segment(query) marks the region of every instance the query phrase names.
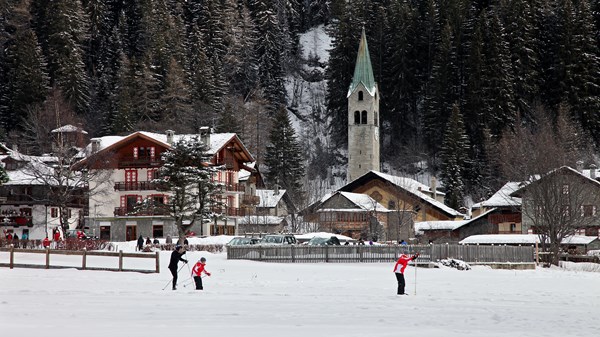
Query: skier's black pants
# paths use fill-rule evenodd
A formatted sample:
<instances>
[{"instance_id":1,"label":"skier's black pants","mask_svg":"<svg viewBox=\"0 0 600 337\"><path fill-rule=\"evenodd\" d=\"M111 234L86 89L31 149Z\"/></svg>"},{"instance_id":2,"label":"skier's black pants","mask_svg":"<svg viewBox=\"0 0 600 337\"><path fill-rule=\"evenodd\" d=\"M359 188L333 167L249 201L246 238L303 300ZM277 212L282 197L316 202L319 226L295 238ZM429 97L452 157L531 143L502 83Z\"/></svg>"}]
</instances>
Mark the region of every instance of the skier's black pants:
<instances>
[{"instance_id":1,"label":"skier's black pants","mask_svg":"<svg viewBox=\"0 0 600 337\"><path fill-rule=\"evenodd\" d=\"M398 284L398 288L397 293L398 294L400 295L405 293L405 279L403 274L401 273L395 273L397 280Z\"/></svg>"},{"instance_id":2,"label":"skier's black pants","mask_svg":"<svg viewBox=\"0 0 600 337\"><path fill-rule=\"evenodd\" d=\"M178 275L176 266L175 268L169 268L173 277L172 285L173 289L175 289L177 284Z\"/></svg>"},{"instance_id":3,"label":"skier's black pants","mask_svg":"<svg viewBox=\"0 0 600 337\"><path fill-rule=\"evenodd\" d=\"M193 278L195 282L196 288L196 290L203 290L202 277L198 276L194 276Z\"/></svg>"}]
</instances>

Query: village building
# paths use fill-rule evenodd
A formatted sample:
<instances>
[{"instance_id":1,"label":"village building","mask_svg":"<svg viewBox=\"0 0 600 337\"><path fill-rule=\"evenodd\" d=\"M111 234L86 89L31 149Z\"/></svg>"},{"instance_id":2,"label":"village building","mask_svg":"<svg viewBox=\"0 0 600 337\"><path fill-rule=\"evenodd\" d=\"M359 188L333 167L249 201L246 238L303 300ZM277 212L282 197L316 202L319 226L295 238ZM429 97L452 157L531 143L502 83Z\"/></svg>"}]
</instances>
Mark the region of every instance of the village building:
<instances>
[{"instance_id":1,"label":"village building","mask_svg":"<svg viewBox=\"0 0 600 337\"><path fill-rule=\"evenodd\" d=\"M166 203L171 196L170 191L160 191L152 181L156 177L157 171L163 164L161 158L162 153L170 150L173 144L183 137L188 138L198 136L203 143L208 145L208 153L212 156L209 165L224 167L213 176L213 180L223 186L215 196L223 205L212 210L214 216L202 222L186 225L186 232L190 235L216 235L223 234L232 235L236 233L239 220L249 213L253 213L258 200L255 195L257 179L251 176L257 171L252 168L253 158L235 133L220 133L212 134L210 128L202 128L199 135L179 135L170 130L163 134L139 131L126 136L108 136L92 139L86 150L86 157L80 165L89 165L94 156L109 157L100 165L89 169L106 169L111 171L110 178L103 181L90 181L90 188L106 191L90 197L87 225L98 232L101 239L117 241L136 240L139 236L157 238L169 236L174 237L178 234L173 218L163 210L140 210L136 205L143 200L150 198L156 203ZM240 182L240 172L243 172L243 182Z\"/></svg>"},{"instance_id":2,"label":"village building","mask_svg":"<svg viewBox=\"0 0 600 337\"><path fill-rule=\"evenodd\" d=\"M43 176L52 177L57 163L57 158L51 155L43 156L31 156L20 153L16 148L11 149L0 143L0 163L4 168L10 180L0 186L0 226L2 230L2 235L15 234L20 238L24 236L30 240L43 240L47 235L50 239L54 230L59 230L63 239L65 236L61 227L59 208L52 198L51 190L56 191L62 187L49 178ZM64 210L69 229L74 229L83 226L84 214L86 207L85 186L72 187L71 197L68 201Z\"/></svg>"}]
</instances>

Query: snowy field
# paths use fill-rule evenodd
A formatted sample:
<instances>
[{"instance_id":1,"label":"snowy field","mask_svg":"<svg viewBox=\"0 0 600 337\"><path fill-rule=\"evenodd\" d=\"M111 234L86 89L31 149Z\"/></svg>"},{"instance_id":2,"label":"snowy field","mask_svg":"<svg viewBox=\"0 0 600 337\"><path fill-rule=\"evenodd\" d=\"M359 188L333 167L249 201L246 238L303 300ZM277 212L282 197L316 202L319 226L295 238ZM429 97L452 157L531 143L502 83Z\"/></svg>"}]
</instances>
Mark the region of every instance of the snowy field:
<instances>
[{"instance_id":1,"label":"snowy field","mask_svg":"<svg viewBox=\"0 0 600 337\"><path fill-rule=\"evenodd\" d=\"M569 271L557 268L522 271L492 270L485 267L475 267L468 272L448 268L430 269L408 267L406 273L409 296L395 296L396 281L392 271L394 263L352 264L276 264L237 260L228 262L224 253L187 252L191 264L203 256L207 258L207 269L213 276L204 278L205 292L194 291L190 283L188 265L181 270L178 290L172 291L169 284L170 274L167 268L170 252L161 252L161 274L122 273L98 271L23 269L0 268L0 313L3 336L173 336L368 336L600 336L600 273ZM32 262L43 263L43 259L28 254L19 257L18 263ZM140 263L141 269L151 269L152 260L131 260L128 265ZM120 249L132 251L133 244L122 243ZM61 256L61 260L73 257L75 266L81 257ZM5 263L8 258L6 253L0 253L0 259ZM417 287L415 296L415 271Z\"/></svg>"}]
</instances>

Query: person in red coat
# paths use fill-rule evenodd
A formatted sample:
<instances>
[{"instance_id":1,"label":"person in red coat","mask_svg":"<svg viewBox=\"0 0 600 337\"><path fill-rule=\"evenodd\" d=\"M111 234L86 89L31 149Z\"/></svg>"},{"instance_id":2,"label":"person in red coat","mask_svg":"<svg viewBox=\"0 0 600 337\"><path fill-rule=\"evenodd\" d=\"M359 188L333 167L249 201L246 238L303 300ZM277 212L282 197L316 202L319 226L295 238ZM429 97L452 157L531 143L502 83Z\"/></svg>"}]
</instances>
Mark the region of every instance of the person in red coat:
<instances>
[{"instance_id":1,"label":"person in red coat","mask_svg":"<svg viewBox=\"0 0 600 337\"><path fill-rule=\"evenodd\" d=\"M394 267L394 271L398 284L397 295L405 295L405 284L404 271L408 263L409 262L416 259L419 255L418 253L412 256L409 256L405 254L400 255L400 256Z\"/></svg>"},{"instance_id":2,"label":"person in red coat","mask_svg":"<svg viewBox=\"0 0 600 337\"><path fill-rule=\"evenodd\" d=\"M54 236L54 241L59 241L61 236L60 237L60 233L58 229L56 231L55 229Z\"/></svg>"},{"instance_id":3,"label":"person in red coat","mask_svg":"<svg viewBox=\"0 0 600 337\"><path fill-rule=\"evenodd\" d=\"M48 248L50 245L50 239L49 241L48 236L46 236L45 239L43 239L42 243L44 248Z\"/></svg>"},{"instance_id":4,"label":"person in red coat","mask_svg":"<svg viewBox=\"0 0 600 337\"><path fill-rule=\"evenodd\" d=\"M208 276L212 275L207 271L205 270L206 260L203 256L194 266L192 269L192 275L195 282L196 288L196 290L203 290L202 279L201 275L203 271L207 276Z\"/></svg>"}]
</instances>

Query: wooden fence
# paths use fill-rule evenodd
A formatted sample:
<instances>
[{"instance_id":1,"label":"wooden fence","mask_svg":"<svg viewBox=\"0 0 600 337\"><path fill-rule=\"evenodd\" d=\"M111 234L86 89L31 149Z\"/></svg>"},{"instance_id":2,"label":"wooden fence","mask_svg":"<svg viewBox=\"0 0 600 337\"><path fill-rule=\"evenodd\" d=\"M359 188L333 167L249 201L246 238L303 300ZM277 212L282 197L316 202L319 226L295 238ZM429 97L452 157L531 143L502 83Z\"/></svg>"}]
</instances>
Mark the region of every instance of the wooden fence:
<instances>
[{"instance_id":1,"label":"wooden fence","mask_svg":"<svg viewBox=\"0 0 600 337\"><path fill-rule=\"evenodd\" d=\"M382 245L366 246L359 245L343 246L319 246L297 245L269 246L260 245L238 246L227 246L227 259L241 259L271 262L380 262L389 262L396 261L401 253L412 254L419 252L420 256L415 262L424 264L450 258L459 259L469 263L534 263L534 248L530 246L476 246L454 245L394 245L386 246Z\"/></svg>"},{"instance_id":2,"label":"wooden fence","mask_svg":"<svg viewBox=\"0 0 600 337\"><path fill-rule=\"evenodd\" d=\"M37 249L20 249L12 247L9 248L0 248L0 252L9 252L9 259L8 263L0 261L0 267L8 267L12 270L14 267L25 268L56 269L75 268L81 270L123 271L130 272L153 273L160 273L159 252L153 254L141 253L126 253L120 252L88 251L86 250L78 251L47 249L43 250ZM129 269L123 268L123 264L124 258L138 258L155 259L155 269ZM94 267L88 266L87 256L118 257L118 267L114 268L106 267ZM15 253L45 254L45 264L23 264L15 263ZM81 266L51 265L51 255L70 255L81 256Z\"/></svg>"}]
</instances>

